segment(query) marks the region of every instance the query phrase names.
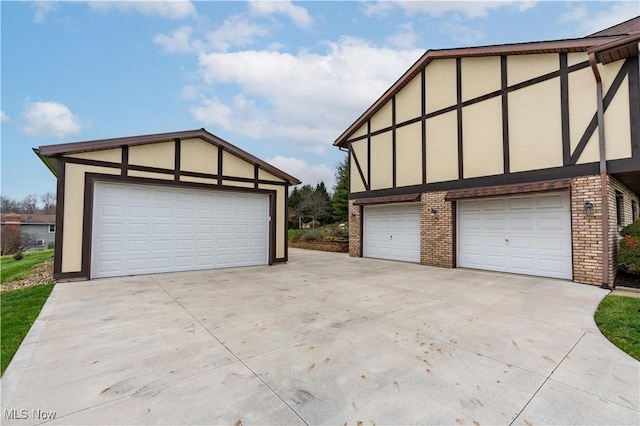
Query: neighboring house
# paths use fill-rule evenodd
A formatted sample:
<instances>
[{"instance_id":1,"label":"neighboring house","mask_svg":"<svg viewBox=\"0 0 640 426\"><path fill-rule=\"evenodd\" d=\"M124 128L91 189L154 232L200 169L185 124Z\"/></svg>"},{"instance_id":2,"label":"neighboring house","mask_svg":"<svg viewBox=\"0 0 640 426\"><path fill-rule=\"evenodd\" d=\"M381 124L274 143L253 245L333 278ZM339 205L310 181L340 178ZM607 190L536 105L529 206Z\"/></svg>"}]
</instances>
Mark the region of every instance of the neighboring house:
<instances>
[{"instance_id":1,"label":"neighboring house","mask_svg":"<svg viewBox=\"0 0 640 426\"><path fill-rule=\"evenodd\" d=\"M583 38L575 39L428 51L333 143L350 154L350 255L400 260L442 267L463 267L561 278L608 287L615 277L615 255L620 228L638 218L638 195L640 191L640 108L638 46L640 39L640 17Z\"/></svg>"},{"instance_id":2,"label":"neighboring house","mask_svg":"<svg viewBox=\"0 0 640 426\"><path fill-rule=\"evenodd\" d=\"M240 266L263 265L287 261L287 202L288 186L300 183L297 179L202 129L196 130L43 146L33 150L57 177L57 220L54 274L56 279L82 279Z\"/></svg>"},{"instance_id":3,"label":"neighboring house","mask_svg":"<svg viewBox=\"0 0 640 426\"><path fill-rule=\"evenodd\" d=\"M32 242L24 251L29 251L41 249L45 249L55 242L55 238L56 216L43 214L21 214L1 213L0 225L5 229L9 228L14 230L17 236L21 233L30 235L29 242Z\"/></svg>"}]
</instances>

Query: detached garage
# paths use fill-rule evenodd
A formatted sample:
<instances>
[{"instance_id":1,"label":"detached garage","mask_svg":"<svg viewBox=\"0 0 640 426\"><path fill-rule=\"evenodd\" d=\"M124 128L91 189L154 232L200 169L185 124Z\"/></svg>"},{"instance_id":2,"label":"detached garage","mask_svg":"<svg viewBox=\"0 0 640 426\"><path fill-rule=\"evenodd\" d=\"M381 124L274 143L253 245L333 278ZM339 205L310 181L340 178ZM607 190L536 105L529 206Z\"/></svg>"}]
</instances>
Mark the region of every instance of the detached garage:
<instances>
[{"instance_id":1,"label":"detached garage","mask_svg":"<svg viewBox=\"0 0 640 426\"><path fill-rule=\"evenodd\" d=\"M56 246L54 264L55 279L84 279L242 266L265 265L287 261L287 201L288 187L301 181L234 146L203 129L198 130L43 146L34 151L57 177Z\"/></svg>"}]
</instances>

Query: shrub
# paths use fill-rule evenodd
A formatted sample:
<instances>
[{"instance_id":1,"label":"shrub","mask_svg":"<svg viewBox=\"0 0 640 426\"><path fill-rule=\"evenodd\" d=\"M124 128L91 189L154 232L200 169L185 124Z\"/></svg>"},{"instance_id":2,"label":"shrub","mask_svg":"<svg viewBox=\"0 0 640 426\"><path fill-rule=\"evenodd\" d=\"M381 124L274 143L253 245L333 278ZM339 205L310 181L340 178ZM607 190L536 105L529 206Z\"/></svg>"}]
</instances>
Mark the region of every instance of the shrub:
<instances>
[{"instance_id":1,"label":"shrub","mask_svg":"<svg viewBox=\"0 0 640 426\"><path fill-rule=\"evenodd\" d=\"M640 274L640 236L625 235L620 242L617 257L619 270L621 269L629 273L636 274Z\"/></svg>"},{"instance_id":2,"label":"shrub","mask_svg":"<svg viewBox=\"0 0 640 426\"><path fill-rule=\"evenodd\" d=\"M322 230L318 229L310 229L312 230L308 230L300 237L302 240L313 241L318 240L322 240L323 238L323 234Z\"/></svg>"},{"instance_id":3,"label":"shrub","mask_svg":"<svg viewBox=\"0 0 640 426\"><path fill-rule=\"evenodd\" d=\"M639 220L625 227L620 233L623 237L619 244L619 248L617 254L618 268L632 274L640 274L640 220Z\"/></svg>"},{"instance_id":4,"label":"shrub","mask_svg":"<svg viewBox=\"0 0 640 426\"><path fill-rule=\"evenodd\" d=\"M21 252L17 252L13 257L14 260L18 261L23 259L24 258L24 254Z\"/></svg>"},{"instance_id":5,"label":"shrub","mask_svg":"<svg viewBox=\"0 0 640 426\"><path fill-rule=\"evenodd\" d=\"M302 236L304 234L304 230L289 230L289 241L290 241L294 242L299 240Z\"/></svg>"},{"instance_id":6,"label":"shrub","mask_svg":"<svg viewBox=\"0 0 640 426\"><path fill-rule=\"evenodd\" d=\"M49 242L47 245L47 249L54 249L55 243L53 242Z\"/></svg>"},{"instance_id":7,"label":"shrub","mask_svg":"<svg viewBox=\"0 0 640 426\"><path fill-rule=\"evenodd\" d=\"M325 240L336 241L341 241L348 240L349 236L349 230L347 226L342 226L338 224L330 225L324 227L323 231Z\"/></svg>"},{"instance_id":8,"label":"shrub","mask_svg":"<svg viewBox=\"0 0 640 426\"><path fill-rule=\"evenodd\" d=\"M620 235L625 236L631 236L640 237L640 219L639 219L623 228L620 232Z\"/></svg>"}]
</instances>

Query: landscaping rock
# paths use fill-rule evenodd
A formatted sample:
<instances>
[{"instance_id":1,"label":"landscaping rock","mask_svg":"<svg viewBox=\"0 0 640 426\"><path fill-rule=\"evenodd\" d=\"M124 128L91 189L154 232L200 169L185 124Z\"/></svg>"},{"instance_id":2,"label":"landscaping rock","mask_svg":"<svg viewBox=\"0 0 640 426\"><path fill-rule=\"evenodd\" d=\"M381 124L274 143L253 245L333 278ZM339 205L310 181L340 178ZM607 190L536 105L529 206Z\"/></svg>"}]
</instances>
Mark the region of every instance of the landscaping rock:
<instances>
[{"instance_id":1,"label":"landscaping rock","mask_svg":"<svg viewBox=\"0 0 640 426\"><path fill-rule=\"evenodd\" d=\"M5 283L0 286L0 292L1 292L40 285L55 283L53 276L53 258L33 267L32 273L22 280Z\"/></svg>"}]
</instances>

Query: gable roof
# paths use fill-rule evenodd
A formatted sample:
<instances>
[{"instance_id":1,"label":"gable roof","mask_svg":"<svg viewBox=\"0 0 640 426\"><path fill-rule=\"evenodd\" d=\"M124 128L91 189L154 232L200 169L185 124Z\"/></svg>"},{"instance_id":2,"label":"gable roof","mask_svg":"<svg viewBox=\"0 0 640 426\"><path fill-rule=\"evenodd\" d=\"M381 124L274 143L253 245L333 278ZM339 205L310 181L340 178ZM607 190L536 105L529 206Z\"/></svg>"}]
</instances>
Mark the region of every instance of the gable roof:
<instances>
[{"instance_id":1,"label":"gable roof","mask_svg":"<svg viewBox=\"0 0 640 426\"><path fill-rule=\"evenodd\" d=\"M428 50L372 105L335 140L333 146L345 147L348 138L362 126L396 94L428 65L432 61L436 59L509 55L538 54L568 52L588 52L600 46L604 48L593 53L603 56L603 63L611 62L614 57L634 54L634 41L635 43L635 54L638 53L637 41L638 33L633 31L640 25L640 16L623 23L602 31L607 33L600 35L596 33L583 38L549 41L507 44L474 47Z\"/></svg>"},{"instance_id":2,"label":"gable roof","mask_svg":"<svg viewBox=\"0 0 640 426\"><path fill-rule=\"evenodd\" d=\"M52 225L56 223L56 214L24 214L2 213L0 216L0 223L4 225L8 223L20 223L21 225L34 224L39 224Z\"/></svg>"},{"instance_id":3,"label":"gable roof","mask_svg":"<svg viewBox=\"0 0 640 426\"><path fill-rule=\"evenodd\" d=\"M256 165L294 186L302 182L298 179L237 147L202 128L200 129L165 133L151 134L116 138L86 141L42 146L32 149L55 175L56 171L51 161L58 157L71 154L117 148L124 146L132 146L172 141L176 139L185 139L200 138L238 157L251 164Z\"/></svg>"},{"instance_id":4,"label":"gable roof","mask_svg":"<svg viewBox=\"0 0 640 426\"><path fill-rule=\"evenodd\" d=\"M640 16L639 16L623 22L589 35L586 37L596 37L618 35L628 35L640 32Z\"/></svg>"}]
</instances>

